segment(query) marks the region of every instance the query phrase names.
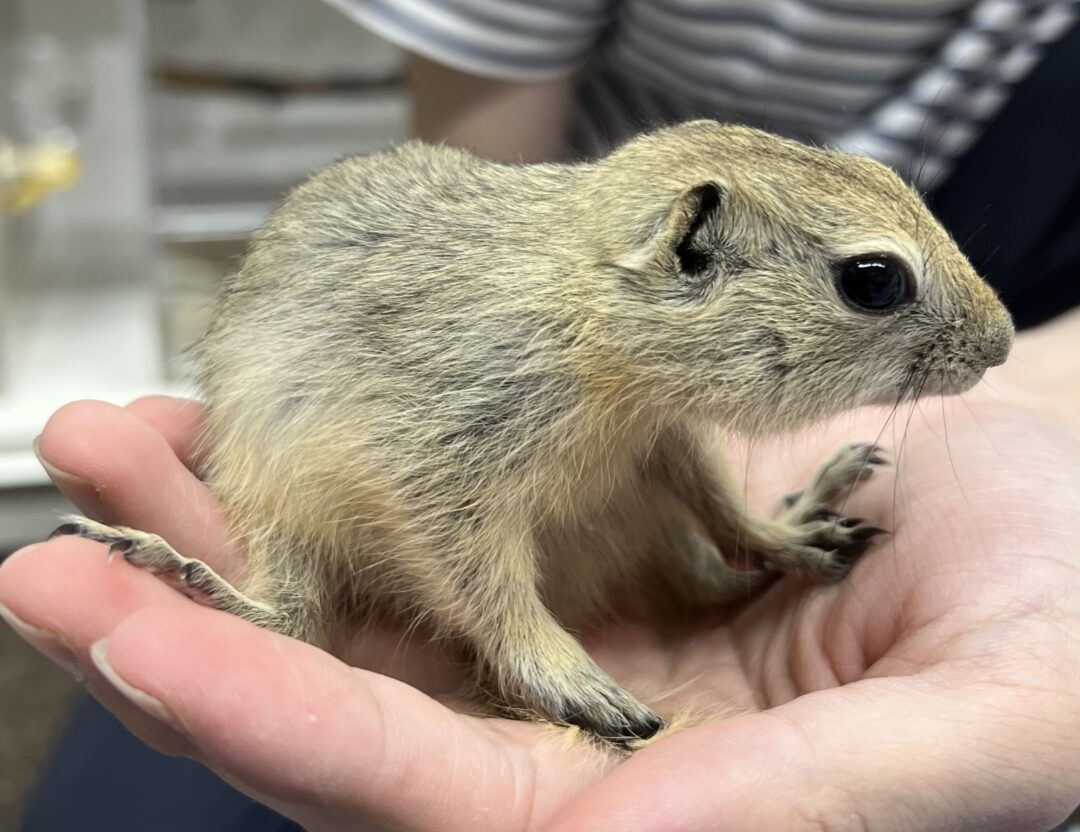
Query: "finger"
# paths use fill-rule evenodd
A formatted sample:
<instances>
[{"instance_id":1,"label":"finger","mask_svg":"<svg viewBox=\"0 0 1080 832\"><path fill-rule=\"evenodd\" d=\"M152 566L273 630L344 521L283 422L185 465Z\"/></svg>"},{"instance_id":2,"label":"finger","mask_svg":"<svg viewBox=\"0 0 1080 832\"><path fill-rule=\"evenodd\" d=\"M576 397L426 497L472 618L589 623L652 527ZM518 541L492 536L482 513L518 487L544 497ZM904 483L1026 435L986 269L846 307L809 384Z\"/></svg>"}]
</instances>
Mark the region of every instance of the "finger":
<instances>
[{"instance_id":1,"label":"finger","mask_svg":"<svg viewBox=\"0 0 1080 832\"><path fill-rule=\"evenodd\" d=\"M1064 819L1075 803L1074 783L1080 774L1080 763L1055 724L1054 707L1016 685L973 684L928 675L873 679L807 695L771 710L730 719L679 734L642 751L596 787L566 806L547 829L553 832L572 830L682 830L869 829L891 832L963 828L975 817L988 829L1049 828ZM1061 765L1071 756L1072 769Z\"/></svg>"},{"instance_id":2,"label":"finger","mask_svg":"<svg viewBox=\"0 0 1080 832\"><path fill-rule=\"evenodd\" d=\"M90 691L129 727L157 749L169 754L192 753L193 747L177 733L132 705L98 674L90 658L90 646L109 635L118 624L137 610L192 603L153 577L127 564L122 558L109 559L101 546L78 538L65 537L21 549L0 564L0 615L28 642L84 682Z\"/></svg>"},{"instance_id":3,"label":"finger","mask_svg":"<svg viewBox=\"0 0 1080 832\"><path fill-rule=\"evenodd\" d=\"M190 605L142 611L126 619L97 652L97 661L133 699L169 721L199 748L204 759L241 788L310 827L325 827L328 818L406 829L516 829L547 816L586 783L598 760L591 753L568 754L556 742L530 751L491 726L499 722L457 715L436 701L395 680L350 667L311 646L257 628L226 615ZM543 731L530 725L531 735Z\"/></svg>"},{"instance_id":4,"label":"finger","mask_svg":"<svg viewBox=\"0 0 1080 832\"><path fill-rule=\"evenodd\" d=\"M205 408L197 401L167 396L156 395L139 398L127 405L125 409L137 415L158 432L170 446L177 457L189 470L198 473L201 467L201 458L199 445L206 418Z\"/></svg>"},{"instance_id":5,"label":"finger","mask_svg":"<svg viewBox=\"0 0 1080 832\"><path fill-rule=\"evenodd\" d=\"M159 534L184 555L205 560L228 579L237 576L243 559L231 539L222 509L202 482L184 466L164 437L134 412L103 402L85 401L66 405L52 416L39 439L38 450L57 486L79 507L97 519Z\"/></svg>"}]
</instances>

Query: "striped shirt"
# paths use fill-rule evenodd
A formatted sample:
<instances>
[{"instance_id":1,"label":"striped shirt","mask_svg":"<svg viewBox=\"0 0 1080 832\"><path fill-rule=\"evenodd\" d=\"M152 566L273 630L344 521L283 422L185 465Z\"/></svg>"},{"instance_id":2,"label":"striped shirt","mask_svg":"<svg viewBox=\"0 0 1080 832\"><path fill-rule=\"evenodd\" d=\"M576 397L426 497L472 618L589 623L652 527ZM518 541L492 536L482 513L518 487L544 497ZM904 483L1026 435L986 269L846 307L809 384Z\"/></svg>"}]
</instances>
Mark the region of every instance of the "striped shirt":
<instances>
[{"instance_id":1,"label":"striped shirt","mask_svg":"<svg viewBox=\"0 0 1080 832\"><path fill-rule=\"evenodd\" d=\"M925 191L939 185L1051 44L1080 18L1080 0L614 0L326 0L361 23L408 50L463 71L501 79L541 80L579 73L578 104L569 144L578 155L598 156L635 133L658 125L702 117L745 123L808 141L878 158Z\"/></svg>"}]
</instances>

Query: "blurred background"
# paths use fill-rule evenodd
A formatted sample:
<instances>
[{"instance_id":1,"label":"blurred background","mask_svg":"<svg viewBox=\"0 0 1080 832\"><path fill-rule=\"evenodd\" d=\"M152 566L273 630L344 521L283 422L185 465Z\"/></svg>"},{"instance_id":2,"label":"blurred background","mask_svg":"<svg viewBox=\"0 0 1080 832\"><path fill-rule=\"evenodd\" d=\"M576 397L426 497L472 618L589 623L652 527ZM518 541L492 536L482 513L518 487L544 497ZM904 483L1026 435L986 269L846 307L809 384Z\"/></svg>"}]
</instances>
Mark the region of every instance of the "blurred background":
<instances>
[{"instance_id":1,"label":"blurred background","mask_svg":"<svg viewBox=\"0 0 1080 832\"><path fill-rule=\"evenodd\" d=\"M319 0L97 0L0 0L0 555L49 533L63 504L34 457L30 445L51 413L68 400L94 398L123 403L149 392L188 393L184 348L200 334L215 287L242 250L245 239L290 185L340 156L386 145L406 135L407 115L402 53ZM18 805L76 691L68 677L21 643L6 626L0 629L0 829L14 828Z\"/></svg>"},{"instance_id":2,"label":"blurred background","mask_svg":"<svg viewBox=\"0 0 1080 832\"><path fill-rule=\"evenodd\" d=\"M54 0L0 0L0 193L4 193L0 269L3 322L0 373L0 550L39 538L55 524L51 496L37 490L47 482L29 447L50 413L66 401L89 396L122 403L147 392L185 392L185 347L199 334L214 287L283 192L313 170L345 154L385 146L406 134L407 111L401 53L319 0L102 0L75 4Z\"/></svg>"}]
</instances>

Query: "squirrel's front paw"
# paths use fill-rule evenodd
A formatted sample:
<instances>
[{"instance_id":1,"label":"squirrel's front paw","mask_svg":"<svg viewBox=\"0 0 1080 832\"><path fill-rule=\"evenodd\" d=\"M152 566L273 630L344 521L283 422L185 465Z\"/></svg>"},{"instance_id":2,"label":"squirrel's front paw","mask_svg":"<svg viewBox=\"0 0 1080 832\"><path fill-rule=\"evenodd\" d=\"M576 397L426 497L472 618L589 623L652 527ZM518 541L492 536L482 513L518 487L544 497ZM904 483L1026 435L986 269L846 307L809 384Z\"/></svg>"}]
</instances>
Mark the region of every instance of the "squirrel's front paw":
<instances>
[{"instance_id":1,"label":"squirrel's front paw","mask_svg":"<svg viewBox=\"0 0 1080 832\"><path fill-rule=\"evenodd\" d=\"M829 507L838 500L845 501L859 484L871 477L877 467L890 464L884 450L879 446L866 443L852 443L835 452L818 471L812 485L805 490L786 495L783 499L783 510L778 520L798 525L827 515L838 516Z\"/></svg>"},{"instance_id":2,"label":"squirrel's front paw","mask_svg":"<svg viewBox=\"0 0 1080 832\"><path fill-rule=\"evenodd\" d=\"M860 518L845 517L833 508L834 503L845 501L859 484L873 474L875 467L888 464L883 451L876 445L857 443L841 448L823 465L810 488L785 497L782 511L777 522L777 540L771 551L760 552L767 564L781 571L794 571L819 580L838 580L846 576L856 559L878 535L889 534L886 530L867 524Z\"/></svg>"},{"instance_id":3,"label":"squirrel's front paw","mask_svg":"<svg viewBox=\"0 0 1080 832\"><path fill-rule=\"evenodd\" d=\"M861 518L846 518L826 509L827 517L789 528L789 537L763 556L768 565L785 572L796 572L817 580L834 581L844 578L850 571L855 561L866 549L876 536L888 534L886 530L866 524Z\"/></svg>"}]
</instances>

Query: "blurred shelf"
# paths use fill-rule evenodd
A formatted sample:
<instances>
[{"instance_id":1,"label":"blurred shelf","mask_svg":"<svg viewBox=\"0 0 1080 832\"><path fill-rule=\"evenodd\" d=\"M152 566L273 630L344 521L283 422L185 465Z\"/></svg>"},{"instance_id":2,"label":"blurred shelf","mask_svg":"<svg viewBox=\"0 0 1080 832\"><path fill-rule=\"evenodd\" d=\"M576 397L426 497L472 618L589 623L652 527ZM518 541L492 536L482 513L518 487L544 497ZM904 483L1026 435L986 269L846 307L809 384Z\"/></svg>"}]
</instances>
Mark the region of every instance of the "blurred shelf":
<instances>
[{"instance_id":1,"label":"blurred shelf","mask_svg":"<svg viewBox=\"0 0 1080 832\"><path fill-rule=\"evenodd\" d=\"M159 205L154 212L152 231L162 242L187 243L244 240L262 224L273 209L273 203L265 202L247 203L223 203Z\"/></svg>"},{"instance_id":2,"label":"blurred shelf","mask_svg":"<svg viewBox=\"0 0 1080 832\"><path fill-rule=\"evenodd\" d=\"M376 36L322 0L210 0L149 0L147 7L149 50L158 64L198 73L216 73L228 77L252 77L285 83L319 83L331 79L386 79L400 76L404 70L404 55L398 48Z\"/></svg>"},{"instance_id":3,"label":"blurred shelf","mask_svg":"<svg viewBox=\"0 0 1080 832\"><path fill-rule=\"evenodd\" d=\"M278 96L261 95L241 90L200 90L153 86L150 97L151 165L159 204L277 203L294 184L343 156L384 148L401 140L406 134L410 107L402 87L382 87L345 93L301 93Z\"/></svg>"},{"instance_id":4,"label":"blurred shelf","mask_svg":"<svg viewBox=\"0 0 1080 832\"><path fill-rule=\"evenodd\" d=\"M58 258L11 294L4 312L4 340L8 348L0 406L0 489L40 485L47 481L30 448L52 412L72 400L92 398L123 405L140 396L155 393L183 395L191 390L186 384L167 381L162 347L159 288L147 272L147 258L137 256L138 249L125 252L123 243L105 235L83 239L75 252Z\"/></svg>"}]
</instances>

